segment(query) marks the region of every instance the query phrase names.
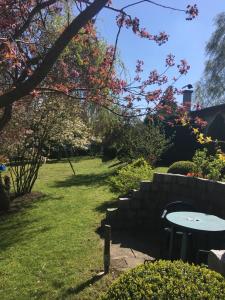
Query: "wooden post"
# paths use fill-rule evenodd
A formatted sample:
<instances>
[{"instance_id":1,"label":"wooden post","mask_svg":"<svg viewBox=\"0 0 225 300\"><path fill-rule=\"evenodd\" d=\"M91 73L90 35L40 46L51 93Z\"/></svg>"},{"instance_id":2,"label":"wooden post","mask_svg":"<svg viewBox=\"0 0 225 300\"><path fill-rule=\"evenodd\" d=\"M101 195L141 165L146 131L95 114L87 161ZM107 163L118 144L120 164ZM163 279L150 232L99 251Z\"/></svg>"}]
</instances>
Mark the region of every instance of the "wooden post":
<instances>
[{"instance_id":1,"label":"wooden post","mask_svg":"<svg viewBox=\"0 0 225 300\"><path fill-rule=\"evenodd\" d=\"M111 226L109 225L105 225L105 233L104 250L104 272L105 274L109 272L110 262L110 249L111 233Z\"/></svg>"}]
</instances>

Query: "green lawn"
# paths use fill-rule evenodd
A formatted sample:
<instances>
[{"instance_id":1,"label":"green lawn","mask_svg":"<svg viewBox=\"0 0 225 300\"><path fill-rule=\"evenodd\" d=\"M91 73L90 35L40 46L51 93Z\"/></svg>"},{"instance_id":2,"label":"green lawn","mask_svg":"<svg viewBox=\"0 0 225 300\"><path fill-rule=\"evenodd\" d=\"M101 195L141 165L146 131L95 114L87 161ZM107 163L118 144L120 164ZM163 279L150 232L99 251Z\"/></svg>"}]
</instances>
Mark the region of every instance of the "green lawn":
<instances>
[{"instance_id":1,"label":"green lawn","mask_svg":"<svg viewBox=\"0 0 225 300\"><path fill-rule=\"evenodd\" d=\"M46 195L35 200L19 211L1 217L0 222L0 299L24 300L29 299L97 299L100 292L107 288L112 279L112 274L96 282L93 276L102 269L102 243L96 231L105 215L106 207L114 197L105 181L114 171L113 162L102 163L100 159L78 158L73 163L78 175L73 176L68 162L50 163L42 167L34 190L42 192Z\"/></svg>"},{"instance_id":2,"label":"green lawn","mask_svg":"<svg viewBox=\"0 0 225 300\"><path fill-rule=\"evenodd\" d=\"M163 173L167 173L168 167L158 167L154 169L154 172Z\"/></svg>"},{"instance_id":3,"label":"green lawn","mask_svg":"<svg viewBox=\"0 0 225 300\"><path fill-rule=\"evenodd\" d=\"M43 192L46 196L34 201L32 205L16 213L1 217L0 226L0 299L11 299L16 300L23 299L96 299L100 289L108 282L106 277L92 287L93 277L102 267L102 246L99 235L95 232L104 216L106 204L113 196L105 182L108 176L113 172L113 168L109 168L112 163L102 163L100 159L81 159L74 162L74 166L78 174L75 178L67 162L47 164L42 167L39 178L34 189Z\"/></svg>"}]
</instances>

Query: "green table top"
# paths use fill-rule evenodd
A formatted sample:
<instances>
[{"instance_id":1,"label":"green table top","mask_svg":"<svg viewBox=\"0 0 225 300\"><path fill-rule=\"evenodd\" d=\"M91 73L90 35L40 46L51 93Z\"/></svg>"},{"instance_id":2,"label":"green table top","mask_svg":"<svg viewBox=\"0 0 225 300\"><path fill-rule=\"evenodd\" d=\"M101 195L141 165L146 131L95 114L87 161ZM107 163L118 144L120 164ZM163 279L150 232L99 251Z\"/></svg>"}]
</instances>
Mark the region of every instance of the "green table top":
<instances>
[{"instance_id":1,"label":"green table top","mask_svg":"<svg viewBox=\"0 0 225 300\"><path fill-rule=\"evenodd\" d=\"M216 216L197 212L184 211L181 211L177 212L169 213L166 215L166 219L170 222L176 225L191 229L205 231L225 231L225 220L222 219Z\"/></svg>"}]
</instances>

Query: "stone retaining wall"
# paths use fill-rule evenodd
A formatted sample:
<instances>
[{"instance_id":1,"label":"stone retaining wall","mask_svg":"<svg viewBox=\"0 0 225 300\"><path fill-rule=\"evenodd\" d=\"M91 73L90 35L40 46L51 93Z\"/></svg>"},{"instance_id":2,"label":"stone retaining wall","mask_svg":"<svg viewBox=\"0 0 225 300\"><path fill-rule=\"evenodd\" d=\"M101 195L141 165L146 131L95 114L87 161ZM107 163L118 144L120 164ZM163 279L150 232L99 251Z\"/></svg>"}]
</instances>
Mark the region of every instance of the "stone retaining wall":
<instances>
[{"instance_id":1,"label":"stone retaining wall","mask_svg":"<svg viewBox=\"0 0 225 300\"><path fill-rule=\"evenodd\" d=\"M181 200L192 204L198 210L202 212L213 214L225 219L225 183L212 181L204 179L184 176L175 174L167 174L155 173L152 181L142 181L140 184L140 189L132 191L130 198L119 198L118 203L118 207L107 209L106 222L116 228L121 228L121 229L142 227L143 228L155 230L159 229L160 223L160 217L163 210L167 203Z\"/></svg>"}]
</instances>

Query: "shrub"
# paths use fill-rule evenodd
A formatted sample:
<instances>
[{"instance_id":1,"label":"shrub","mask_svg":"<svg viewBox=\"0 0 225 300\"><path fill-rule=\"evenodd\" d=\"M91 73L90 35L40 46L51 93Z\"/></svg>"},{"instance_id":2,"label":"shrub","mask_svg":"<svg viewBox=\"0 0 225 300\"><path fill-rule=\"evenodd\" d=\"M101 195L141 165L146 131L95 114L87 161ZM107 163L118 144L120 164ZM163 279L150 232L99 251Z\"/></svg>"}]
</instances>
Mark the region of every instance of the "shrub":
<instances>
[{"instance_id":1,"label":"shrub","mask_svg":"<svg viewBox=\"0 0 225 300\"><path fill-rule=\"evenodd\" d=\"M1 171L0 174L0 211L7 211L9 209L10 205L10 178L8 176L4 176L4 179L1 175Z\"/></svg>"},{"instance_id":2,"label":"shrub","mask_svg":"<svg viewBox=\"0 0 225 300\"><path fill-rule=\"evenodd\" d=\"M150 179L152 175L152 169L150 165L142 158L140 158L127 165L119 170L116 175L111 177L109 181L112 191L117 192L118 192L122 195L123 195L127 194L130 190L138 188L141 180L148 179Z\"/></svg>"},{"instance_id":3,"label":"shrub","mask_svg":"<svg viewBox=\"0 0 225 300\"><path fill-rule=\"evenodd\" d=\"M205 148L202 150L197 150L194 155L193 158L194 165L195 163L194 173L199 174L199 177L201 177L213 180L221 180L223 176L223 172L225 167L225 155L218 149L215 155L209 155L207 149Z\"/></svg>"},{"instance_id":4,"label":"shrub","mask_svg":"<svg viewBox=\"0 0 225 300\"><path fill-rule=\"evenodd\" d=\"M170 145L170 140L165 138L165 135L161 126L150 124L145 124L141 120L137 118L133 118L125 121L123 120L118 124L110 129L103 140L103 157L105 161L107 158L111 159L116 156L121 162L129 163L134 160L139 158L143 158L152 165L159 161L162 154Z\"/></svg>"},{"instance_id":5,"label":"shrub","mask_svg":"<svg viewBox=\"0 0 225 300\"><path fill-rule=\"evenodd\" d=\"M177 161L170 166L168 170L168 173L176 174L187 175L189 173L193 173L195 168L195 164L193 162L189 161Z\"/></svg>"},{"instance_id":6,"label":"shrub","mask_svg":"<svg viewBox=\"0 0 225 300\"><path fill-rule=\"evenodd\" d=\"M144 264L124 274L115 281L109 289L107 293L100 299L105 300L117 300L124 299L122 300L131 299L139 300L146 299L166 299L170 300L191 299L209 299L207 300L216 299L225 299L225 280L221 275L204 267L191 265L180 261L156 261L158 262Z\"/></svg>"}]
</instances>

